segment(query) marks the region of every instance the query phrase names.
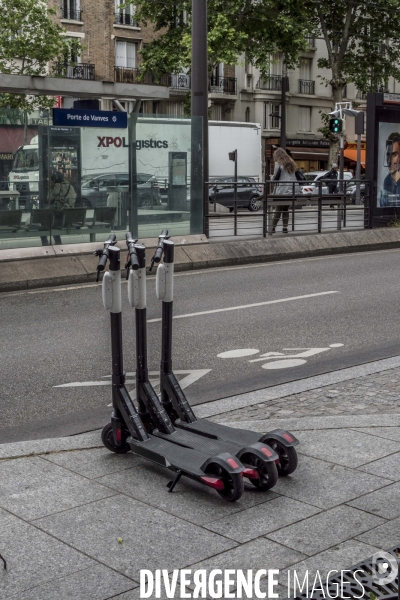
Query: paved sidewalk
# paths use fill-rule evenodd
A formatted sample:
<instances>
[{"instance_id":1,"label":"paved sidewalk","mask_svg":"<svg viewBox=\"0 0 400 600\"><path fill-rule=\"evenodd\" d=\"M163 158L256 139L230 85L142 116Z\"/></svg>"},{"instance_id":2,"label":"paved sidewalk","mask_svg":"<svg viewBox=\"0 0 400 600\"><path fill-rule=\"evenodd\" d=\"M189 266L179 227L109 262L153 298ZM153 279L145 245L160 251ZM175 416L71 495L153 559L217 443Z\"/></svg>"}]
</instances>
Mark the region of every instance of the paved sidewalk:
<instances>
[{"instance_id":1,"label":"paved sidewalk","mask_svg":"<svg viewBox=\"0 0 400 600\"><path fill-rule=\"evenodd\" d=\"M0 552L7 561L7 570L0 570L0 598L24 600L104 600L108 599L135 600L139 598L139 569L224 569L279 569L280 597L287 598L287 571L327 573L331 569L343 570L380 550L400 543L400 408L399 404L400 358L390 359L327 375L336 384L319 385L303 380L287 384L287 390L269 388L252 394L259 403L249 405L249 394L234 397L242 402L241 407L229 412L229 402L214 407L214 420L265 431L278 426L289 427L300 439L298 470L291 476L280 480L272 491L263 494L249 488L240 501L232 505L219 499L215 492L188 480L182 480L172 494L167 493L166 484L171 478L170 472L130 455L113 455L102 447L98 431L72 437L0 445ZM260 399L268 393L274 400ZM267 583L264 579L262 587L267 592ZM199 412L208 410L204 404Z\"/></svg>"}]
</instances>

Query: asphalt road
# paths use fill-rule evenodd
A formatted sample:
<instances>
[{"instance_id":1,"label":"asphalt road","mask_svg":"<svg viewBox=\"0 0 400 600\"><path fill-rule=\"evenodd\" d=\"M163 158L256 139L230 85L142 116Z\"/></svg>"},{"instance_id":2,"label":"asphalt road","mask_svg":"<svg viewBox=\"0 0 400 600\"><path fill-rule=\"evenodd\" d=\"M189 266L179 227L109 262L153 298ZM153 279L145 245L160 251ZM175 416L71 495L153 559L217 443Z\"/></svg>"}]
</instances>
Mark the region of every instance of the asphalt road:
<instances>
[{"instance_id":1,"label":"asphalt road","mask_svg":"<svg viewBox=\"0 0 400 600\"><path fill-rule=\"evenodd\" d=\"M174 316L187 315L174 320L173 364L179 379L191 377L193 382L184 390L192 405L400 354L400 325L396 315L399 304L400 250L287 261L262 265L217 269L175 275ZM100 285L92 285L0 295L0 327L2 346L0 357L0 406L1 412L0 443L78 433L103 426L109 417L110 387L107 382L110 371L109 317L102 306ZM155 298L155 280L152 276L148 281L148 314L149 370L157 373L161 346L160 305ZM128 305L125 283L123 290L125 370L134 371L135 351L134 312ZM134 389L133 377L129 376L128 389Z\"/></svg>"}]
</instances>

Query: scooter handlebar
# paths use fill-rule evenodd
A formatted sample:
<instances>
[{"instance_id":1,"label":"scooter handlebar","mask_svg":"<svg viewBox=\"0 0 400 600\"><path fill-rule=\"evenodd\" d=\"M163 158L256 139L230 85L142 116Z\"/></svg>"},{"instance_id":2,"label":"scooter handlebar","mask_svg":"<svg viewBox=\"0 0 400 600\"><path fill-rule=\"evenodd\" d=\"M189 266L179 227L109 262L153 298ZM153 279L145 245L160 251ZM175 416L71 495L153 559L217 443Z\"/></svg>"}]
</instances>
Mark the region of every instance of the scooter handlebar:
<instances>
[{"instance_id":1,"label":"scooter handlebar","mask_svg":"<svg viewBox=\"0 0 400 600\"><path fill-rule=\"evenodd\" d=\"M126 280L129 276L129 265L133 270L137 270L139 267L139 262L135 246L138 240L133 239L131 232L126 232L126 242L128 250L129 256L127 259L126 268Z\"/></svg>"},{"instance_id":2,"label":"scooter handlebar","mask_svg":"<svg viewBox=\"0 0 400 600\"><path fill-rule=\"evenodd\" d=\"M150 273L155 263L157 264L160 263L163 253L163 246L164 240L169 239L168 233L168 229L163 229L158 239L158 244L154 254L151 260L151 264L149 269Z\"/></svg>"},{"instance_id":3,"label":"scooter handlebar","mask_svg":"<svg viewBox=\"0 0 400 600\"><path fill-rule=\"evenodd\" d=\"M98 250L94 252L95 255L100 257L97 267L97 274L96 281L99 282L99 276L101 271L104 271L107 261L109 257L109 253L108 248L116 244L117 239L115 234L110 234L108 239L104 243L103 249Z\"/></svg>"}]
</instances>

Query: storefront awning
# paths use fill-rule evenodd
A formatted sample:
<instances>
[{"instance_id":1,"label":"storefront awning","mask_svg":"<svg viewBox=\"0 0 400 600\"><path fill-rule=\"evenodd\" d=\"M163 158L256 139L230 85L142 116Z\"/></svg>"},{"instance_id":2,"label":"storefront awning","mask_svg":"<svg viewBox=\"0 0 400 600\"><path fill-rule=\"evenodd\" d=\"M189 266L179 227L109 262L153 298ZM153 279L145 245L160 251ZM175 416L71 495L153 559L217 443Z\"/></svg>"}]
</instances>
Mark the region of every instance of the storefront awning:
<instances>
[{"instance_id":1,"label":"storefront awning","mask_svg":"<svg viewBox=\"0 0 400 600\"><path fill-rule=\"evenodd\" d=\"M344 156L348 159L357 162L357 150L355 149L345 149L344 152ZM365 166L366 160L366 150L361 149L361 163L364 167Z\"/></svg>"}]
</instances>

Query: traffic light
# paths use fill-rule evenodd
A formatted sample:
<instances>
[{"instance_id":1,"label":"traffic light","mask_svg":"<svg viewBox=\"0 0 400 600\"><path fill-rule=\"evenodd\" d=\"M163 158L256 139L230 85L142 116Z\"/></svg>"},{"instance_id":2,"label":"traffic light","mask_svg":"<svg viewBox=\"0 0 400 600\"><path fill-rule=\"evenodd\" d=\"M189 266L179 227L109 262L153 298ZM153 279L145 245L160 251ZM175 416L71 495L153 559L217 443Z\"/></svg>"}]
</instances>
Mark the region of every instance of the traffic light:
<instances>
[{"instance_id":1,"label":"traffic light","mask_svg":"<svg viewBox=\"0 0 400 600\"><path fill-rule=\"evenodd\" d=\"M341 133L343 130L343 120L339 118L331 118L329 121L329 131L336 134Z\"/></svg>"}]
</instances>

